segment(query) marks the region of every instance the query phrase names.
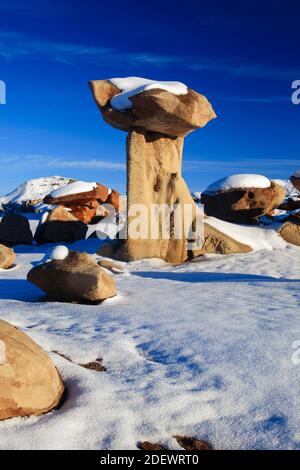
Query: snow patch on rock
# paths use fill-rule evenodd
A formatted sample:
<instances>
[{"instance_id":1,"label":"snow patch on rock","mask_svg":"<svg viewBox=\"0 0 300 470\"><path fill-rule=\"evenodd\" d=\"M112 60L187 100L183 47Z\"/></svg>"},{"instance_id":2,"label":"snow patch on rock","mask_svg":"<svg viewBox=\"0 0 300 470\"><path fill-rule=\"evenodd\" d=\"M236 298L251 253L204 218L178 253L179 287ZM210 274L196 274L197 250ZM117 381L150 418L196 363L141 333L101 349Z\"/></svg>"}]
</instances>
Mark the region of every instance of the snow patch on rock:
<instances>
[{"instance_id":1,"label":"snow patch on rock","mask_svg":"<svg viewBox=\"0 0 300 470\"><path fill-rule=\"evenodd\" d=\"M225 191L233 189L246 188L266 188L270 187L271 183L269 179L264 176L255 174L237 174L235 175L227 176L209 185L205 191L205 193L213 193L221 191Z\"/></svg>"},{"instance_id":2,"label":"snow patch on rock","mask_svg":"<svg viewBox=\"0 0 300 470\"><path fill-rule=\"evenodd\" d=\"M250 246L254 251L263 250L284 249L287 245L287 244L274 229L234 224L212 217L207 217L204 222L240 243Z\"/></svg>"},{"instance_id":3,"label":"snow patch on rock","mask_svg":"<svg viewBox=\"0 0 300 470\"><path fill-rule=\"evenodd\" d=\"M184 95L188 93L188 87L184 84L180 82L174 81L157 81L143 78L139 77L127 77L123 78L113 78L109 80L115 86L123 92L113 97L110 101L111 106L116 110L120 111L124 111L132 107L132 103L129 98L145 91L153 89L161 89L169 92L175 95Z\"/></svg>"},{"instance_id":4,"label":"snow patch on rock","mask_svg":"<svg viewBox=\"0 0 300 470\"><path fill-rule=\"evenodd\" d=\"M57 198L69 195L88 192L93 190L97 187L97 183L95 182L91 182L77 181L70 184L68 184L58 189L51 192L50 196L53 198Z\"/></svg>"}]
</instances>

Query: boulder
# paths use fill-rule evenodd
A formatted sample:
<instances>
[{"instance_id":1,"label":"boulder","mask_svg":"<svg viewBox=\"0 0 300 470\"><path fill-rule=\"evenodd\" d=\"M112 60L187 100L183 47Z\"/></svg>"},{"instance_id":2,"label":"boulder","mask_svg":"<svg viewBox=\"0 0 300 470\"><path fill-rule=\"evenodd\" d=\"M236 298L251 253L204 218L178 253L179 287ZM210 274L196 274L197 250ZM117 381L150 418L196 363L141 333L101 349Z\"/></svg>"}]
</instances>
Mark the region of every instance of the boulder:
<instances>
[{"instance_id":1,"label":"boulder","mask_svg":"<svg viewBox=\"0 0 300 470\"><path fill-rule=\"evenodd\" d=\"M25 334L12 325L0 319L0 420L16 417L34 415L39 415L48 412L58 405L64 391L64 385L54 365L48 355L31 339Z\"/></svg>"},{"instance_id":2,"label":"boulder","mask_svg":"<svg viewBox=\"0 0 300 470\"><path fill-rule=\"evenodd\" d=\"M111 104L111 98L123 92L108 80L96 80L89 82L95 100L100 110L105 121L113 127L126 131L130 131L134 129L140 129L176 137L184 137L194 130L203 127L212 119L217 116L207 98L191 89L188 89L186 94L176 95L165 90L161 89L152 89L141 92L129 98L133 107L122 112L113 108Z\"/></svg>"},{"instance_id":3,"label":"boulder","mask_svg":"<svg viewBox=\"0 0 300 470\"><path fill-rule=\"evenodd\" d=\"M293 185L297 190L298 191L300 191L300 171L298 174L298 171L295 175L291 176L290 180Z\"/></svg>"},{"instance_id":4,"label":"boulder","mask_svg":"<svg viewBox=\"0 0 300 470\"><path fill-rule=\"evenodd\" d=\"M0 268L5 269L6 269L12 266L16 258L16 256L13 250L13 249L10 248L4 245L0 244Z\"/></svg>"},{"instance_id":5,"label":"boulder","mask_svg":"<svg viewBox=\"0 0 300 470\"><path fill-rule=\"evenodd\" d=\"M86 224L90 224L91 223L93 219L97 214L98 207L101 207L97 201L92 201L85 205L75 205L69 206L70 208L70 214L71 214L77 219L81 221Z\"/></svg>"},{"instance_id":6,"label":"boulder","mask_svg":"<svg viewBox=\"0 0 300 470\"><path fill-rule=\"evenodd\" d=\"M114 279L99 266L97 264L91 256L86 253L74 252L70 252L68 256L62 260L54 259L49 262L34 267L28 274L27 279L41 289L48 295L53 298L61 301L78 302L99 302L105 299L116 295L116 289Z\"/></svg>"},{"instance_id":7,"label":"boulder","mask_svg":"<svg viewBox=\"0 0 300 470\"><path fill-rule=\"evenodd\" d=\"M274 182L270 182L270 186L266 188L257 188L253 187L245 188L235 188L213 192L206 191L201 194L201 201L204 206L204 210L206 215L215 217L229 222L238 223L251 223L259 216L269 214L281 204L285 197L285 189Z\"/></svg>"},{"instance_id":8,"label":"boulder","mask_svg":"<svg viewBox=\"0 0 300 470\"><path fill-rule=\"evenodd\" d=\"M300 222L296 223L290 222L285 222L279 230L279 232L278 232L283 239L287 242L297 246L300 246Z\"/></svg>"},{"instance_id":9,"label":"boulder","mask_svg":"<svg viewBox=\"0 0 300 470\"><path fill-rule=\"evenodd\" d=\"M33 238L28 219L23 216L15 214L8 214L3 217L0 223L0 243L9 246L13 246L21 244L32 244Z\"/></svg>"},{"instance_id":10,"label":"boulder","mask_svg":"<svg viewBox=\"0 0 300 470\"><path fill-rule=\"evenodd\" d=\"M252 248L233 239L205 222L204 227L204 241L202 249L198 251L198 255L205 254L220 254L224 255L242 253L247 253L252 251Z\"/></svg>"},{"instance_id":11,"label":"boulder","mask_svg":"<svg viewBox=\"0 0 300 470\"><path fill-rule=\"evenodd\" d=\"M49 212L46 218L38 227L35 234L35 240L39 243L57 243L61 242L68 243L72 243L81 239L85 239L88 228L83 222L79 220L63 207L58 207Z\"/></svg>"}]
</instances>

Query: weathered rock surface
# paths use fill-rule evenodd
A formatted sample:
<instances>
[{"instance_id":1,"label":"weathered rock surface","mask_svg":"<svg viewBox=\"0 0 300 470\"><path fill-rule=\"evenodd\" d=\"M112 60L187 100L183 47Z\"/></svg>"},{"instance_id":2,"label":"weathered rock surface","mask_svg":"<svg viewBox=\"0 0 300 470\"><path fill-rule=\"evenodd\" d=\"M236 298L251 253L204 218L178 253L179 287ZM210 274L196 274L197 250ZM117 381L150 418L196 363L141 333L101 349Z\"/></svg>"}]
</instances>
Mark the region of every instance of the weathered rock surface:
<instances>
[{"instance_id":1,"label":"weathered rock surface","mask_svg":"<svg viewBox=\"0 0 300 470\"><path fill-rule=\"evenodd\" d=\"M300 220L298 223L288 222L284 223L278 232L280 235L285 241L294 245L300 246Z\"/></svg>"},{"instance_id":2,"label":"weathered rock surface","mask_svg":"<svg viewBox=\"0 0 300 470\"><path fill-rule=\"evenodd\" d=\"M85 238L88 228L83 222L78 219L63 207L58 207L50 211L45 221L39 224L35 234L35 240L39 243L57 243L61 242L68 243L72 243L78 240Z\"/></svg>"},{"instance_id":3,"label":"weathered rock surface","mask_svg":"<svg viewBox=\"0 0 300 470\"><path fill-rule=\"evenodd\" d=\"M44 264L34 267L27 275L28 280L43 290L46 294L55 299L63 301L86 302L97 302L116 295L116 289L114 279L101 268L97 264L91 256L86 253L74 252L70 252L68 256L62 260L53 260Z\"/></svg>"},{"instance_id":4,"label":"weathered rock surface","mask_svg":"<svg viewBox=\"0 0 300 470\"><path fill-rule=\"evenodd\" d=\"M188 451L202 451L213 450L213 446L209 443L208 442L201 439L194 438L192 437L175 435L174 437L182 448Z\"/></svg>"},{"instance_id":5,"label":"weathered rock surface","mask_svg":"<svg viewBox=\"0 0 300 470\"><path fill-rule=\"evenodd\" d=\"M131 131L127 138L127 184L128 192L127 199L129 211L128 216L128 224L129 228L126 249L125 259L160 258L172 263L183 262L192 256L192 246L188 247L185 232L188 228L187 224L191 225L196 218L199 211L194 202L187 186L181 175L181 167L183 138L172 138L157 134L150 134L146 132ZM169 240L164 237L162 224L160 222L156 239L152 235L151 222L159 219L151 214L153 205L165 205L170 208L171 213L170 218L171 224ZM129 230L136 225L135 221L140 213L135 214L134 205L143 205L146 221L141 223L143 233L138 237ZM183 235L181 238L176 238L173 233L174 214L173 205L181 206L182 216L177 224ZM191 220L184 224L184 205L189 205L191 210Z\"/></svg>"},{"instance_id":6,"label":"weathered rock surface","mask_svg":"<svg viewBox=\"0 0 300 470\"><path fill-rule=\"evenodd\" d=\"M232 189L215 193L203 192L201 195L201 201L204 206L204 210L206 215L215 217L229 222L238 223L250 223L254 221L257 216L269 214L282 203L285 197L285 189L281 186L271 181L270 188L246 188Z\"/></svg>"},{"instance_id":7,"label":"weathered rock surface","mask_svg":"<svg viewBox=\"0 0 300 470\"><path fill-rule=\"evenodd\" d=\"M56 205L68 208L71 214L79 220L86 224L91 223L92 219L97 215L97 211L101 206L101 204L107 203L114 207L118 211L120 207L120 195L117 191L109 189L98 182L93 190L68 194L57 197L52 196L51 194L46 196L43 201L46 204Z\"/></svg>"},{"instance_id":8,"label":"weathered rock surface","mask_svg":"<svg viewBox=\"0 0 300 470\"><path fill-rule=\"evenodd\" d=\"M0 268L5 269L6 269L12 266L16 258L16 256L13 250L13 249L10 248L4 245L0 244Z\"/></svg>"},{"instance_id":9,"label":"weathered rock surface","mask_svg":"<svg viewBox=\"0 0 300 470\"><path fill-rule=\"evenodd\" d=\"M298 173L299 176L294 175L292 176L291 176L290 180L294 187L299 191L300 191L300 173Z\"/></svg>"},{"instance_id":10,"label":"weathered rock surface","mask_svg":"<svg viewBox=\"0 0 300 470\"><path fill-rule=\"evenodd\" d=\"M0 319L0 420L21 416L38 415L48 412L58 405L64 391L64 386L54 365L48 355L32 340L22 332L12 325Z\"/></svg>"},{"instance_id":11,"label":"weathered rock surface","mask_svg":"<svg viewBox=\"0 0 300 470\"><path fill-rule=\"evenodd\" d=\"M9 246L13 246L21 244L31 244L33 239L32 233L30 227L29 222L27 218L23 216L15 214L8 214L3 217L0 223L0 243Z\"/></svg>"},{"instance_id":12,"label":"weathered rock surface","mask_svg":"<svg viewBox=\"0 0 300 470\"><path fill-rule=\"evenodd\" d=\"M202 236L193 229L199 216L199 211L181 174L183 138L195 129L203 127L212 119L216 117L211 105L205 97L190 89L184 94L178 95L162 89L154 88L136 94L128 98L133 105L124 111L118 111L111 106L111 99L122 91L108 80L90 81L92 93L105 121L115 127L129 132L127 139L127 194L128 234L126 242L113 255L117 259L131 260L156 257L172 263L180 263L194 256L193 250L197 243L197 238ZM169 226L169 237L166 236L161 216L153 215L152 209L155 205L161 208L168 207L170 211ZM143 219L139 223L136 219L141 218L137 212L137 205L143 208ZM190 208L190 220L183 219L186 205ZM136 225L140 225L142 234L132 233ZM154 236L150 225L157 222L157 226ZM181 218L175 210L174 206L182 208ZM177 235L181 230L182 236Z\"/></svg>"},{"instance_id":13,"label":"weathered rock surface","mask_svg":"<svg viewBox=\"0 0 300 470\"><path fill-rule=\"evenodd\" d=\"M252 251L252 248L235 240L206 223L204 225L204 240L203 247L197 253L198 255L203 254L221 254L223 255L239 253L247 253Z\"/></svg>"},{"instance_id":14,"label":"weathered rock surface","mask_svg":"<svg viewBox=\"0 0 300 470\"><path fill-rule=\"evenodd\" d=\"M144 91L129 98L132 103L132 108L124 112L116 111L110 104L110 100L121 91L108 80L96 80L90 82L91 89L96 102L99 107L103 117L106 122L116 128L126 131L141 129L152 132L156 132L170 136L183 137L198 128L204 127L210 120L217 117L206 97L189 88L187 95L175 95L167 91L160 89L155 89Z\"/></svg>"}]
</instances>

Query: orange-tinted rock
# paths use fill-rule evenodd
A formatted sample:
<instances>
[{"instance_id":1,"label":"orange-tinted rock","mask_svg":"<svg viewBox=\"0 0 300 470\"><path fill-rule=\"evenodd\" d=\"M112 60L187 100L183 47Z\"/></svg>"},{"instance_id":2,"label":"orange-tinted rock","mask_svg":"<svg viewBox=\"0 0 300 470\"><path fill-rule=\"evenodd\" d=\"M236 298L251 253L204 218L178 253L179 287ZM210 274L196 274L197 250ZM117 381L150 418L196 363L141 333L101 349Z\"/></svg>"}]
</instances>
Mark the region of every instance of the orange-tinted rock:
<instances>
[{"instance_id":1,"label":"orange-tinted rock","mask_svg":"<svg viewBox=\"0 0 300 470\"><path fill-rule=\"evenodd\" d=\"M120 193L113 189L112 189L110 193L107 198L106 203L112 205L118 212L121 208L121 200Z\"/></svg>"},{"instance_id":2,"label":"orange-tinted rock","mask_svg":"<svg viewBox=\"0 0 300 470\"><path fill-rule=\"evenodd\" d=\"M64 386L54 365L48 355L32 340L22 332L12 325L0 319L0 420L21 416L38 415L48 412L58 405L62 396L64 390Z\"/></svg>"},{"instance_id":3,"label":"orange-tinted rock","mask_svg":"<svg viewBox=\"0 0 300 470\"><path fill-rule=\"evenodd\" d=\"M50 211L45 221L38 226L35 235L35 240L39 243L60 243L58 242L72 243L78 240L85 238L88 227L63 207L60 206Z\"/></svg>"},{"instance_id":4,"label":"orange-tinted rock","mask_svg":"<svg viewBox=\"0 0 300 470\"><path fill-rule=\"evenodd\" d=\"M4 245L0 244L0 268L5 269L6 269L12 266L16 258L16 256L13 250L13 249L10 248Z\"/></svg>"},{"instance_id":5,"label":"orange-tinted rock","mask_svg":"<svg viewBox=\"0 0 300 470\"><path fill-rule=\"evenodd\" d=\"M137 129L160 133L171 136L180 137L184 137L195 129L203 127L212 119L216 117L212 107L206 97L189 88L187 95L176 95L161 89L153 89L144 91L129 98L132 103L132 108L122 112L116 110L109 104L112 97L121 92L117 87L107 80L89 81L93 95L105 121L114 127L126 131Z\"/></svg>"}]
</instances>

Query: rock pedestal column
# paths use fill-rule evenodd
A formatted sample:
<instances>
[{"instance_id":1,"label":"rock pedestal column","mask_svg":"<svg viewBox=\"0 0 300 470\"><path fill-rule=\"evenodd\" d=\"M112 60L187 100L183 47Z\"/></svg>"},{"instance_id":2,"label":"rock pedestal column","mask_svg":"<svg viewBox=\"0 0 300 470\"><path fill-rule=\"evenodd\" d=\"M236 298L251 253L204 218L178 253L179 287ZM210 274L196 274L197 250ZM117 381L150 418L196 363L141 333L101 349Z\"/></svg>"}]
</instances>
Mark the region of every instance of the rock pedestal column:
<instances>
[{"instance_id":1,"label":"rock pedestal column","mask_svg":"<svg viewBox=\"0 0 300 470\"><path fill-rule=\"evenodd\" d=\"M190 207L192 220L195 220L197 209L186 184L181 175L182 154L184 137L170 137L157 133L132 130L127 137L127 182L128 224L129 228L125 251L128 259L154 258L160 258L172 263L179 263L193 256L189 251L188 241L185 235L184 213L186 205ZM135 233L135 221L138 216L143 226ZM170 224L170 230L164 230L168 228Z\"/></svg>"}]
</instances>

